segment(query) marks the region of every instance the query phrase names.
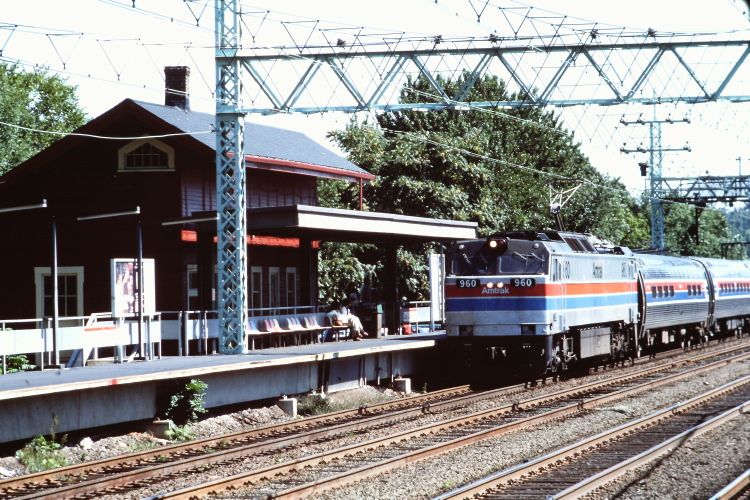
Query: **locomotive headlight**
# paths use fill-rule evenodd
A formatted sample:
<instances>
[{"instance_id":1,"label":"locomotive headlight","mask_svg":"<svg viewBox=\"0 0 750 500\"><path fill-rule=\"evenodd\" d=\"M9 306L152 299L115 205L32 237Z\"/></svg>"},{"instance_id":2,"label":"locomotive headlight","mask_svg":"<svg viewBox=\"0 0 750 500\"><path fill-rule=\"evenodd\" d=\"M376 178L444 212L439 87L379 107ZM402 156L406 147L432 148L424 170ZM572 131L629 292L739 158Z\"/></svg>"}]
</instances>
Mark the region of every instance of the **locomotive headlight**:
<instances>
[{"instance_id":1,"label":"locomotive headlight","mask_svg":"<svg viewBox=\"0 0 750 500\"><path fill-rule=\"evenodd\" d=\"M495 286L493 282L487 282L486 285L486 287L490 289L494 288L494 286Z\"/></svg>"},{"instance_id":2,"label":"locomotive headlight","mask_svg":"<svg viewBox=\"0 0 750 500\"><path fill-rule=\"evenodd\" d=\"M501 253L507 250L508 244L508 240L505 238L492 238L487 240L485 244L488 249L492 251Z\"/></svg>"}]
</instances>

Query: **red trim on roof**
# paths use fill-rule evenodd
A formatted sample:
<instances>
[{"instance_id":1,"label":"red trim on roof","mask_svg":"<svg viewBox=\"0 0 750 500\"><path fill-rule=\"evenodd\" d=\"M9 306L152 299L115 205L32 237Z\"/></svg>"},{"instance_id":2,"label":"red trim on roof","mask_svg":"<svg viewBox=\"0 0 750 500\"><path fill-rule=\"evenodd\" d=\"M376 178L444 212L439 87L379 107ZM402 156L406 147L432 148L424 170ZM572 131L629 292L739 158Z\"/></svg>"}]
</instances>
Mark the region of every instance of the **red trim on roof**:
<instances>
[{"instance_id":1,"label":"red trim on roof","mask_svg":"<svg viewBox=\"0 0 750 500\"><path fill-rule=\"evenodd\" d=\"M269 165L274 165L285 166L318 172L328 173L371 181L375 179L375 175L366 172L360 173L338 168L318 165L289 160L261 157L250 155L245 155L245 161L250 162L259 163Z\"/></svg>"}]
</instances>

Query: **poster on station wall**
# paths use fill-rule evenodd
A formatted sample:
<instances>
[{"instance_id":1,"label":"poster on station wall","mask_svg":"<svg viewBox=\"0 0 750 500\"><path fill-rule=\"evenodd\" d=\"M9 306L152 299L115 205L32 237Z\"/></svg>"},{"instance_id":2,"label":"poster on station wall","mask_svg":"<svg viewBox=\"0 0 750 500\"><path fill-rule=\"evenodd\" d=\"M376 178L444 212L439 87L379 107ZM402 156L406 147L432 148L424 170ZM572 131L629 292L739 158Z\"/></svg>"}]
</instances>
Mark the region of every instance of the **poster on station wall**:
<instances>
[{"instance_id":1,"label":"poster on station wall","mask_svg":"<svg viewBox=\"0 0 750 500\"><path fill-rule=\"evenodd\" d=\"M123 317L132 316L138 313L136 297L137 269L137 259L113 258L111 262L111 290L112 312L113 317ZM155 266L154 259L143 259L143 274L144 278L143 297L143 315L149 315L155 314Z\"/></svg>"}]
</instances>

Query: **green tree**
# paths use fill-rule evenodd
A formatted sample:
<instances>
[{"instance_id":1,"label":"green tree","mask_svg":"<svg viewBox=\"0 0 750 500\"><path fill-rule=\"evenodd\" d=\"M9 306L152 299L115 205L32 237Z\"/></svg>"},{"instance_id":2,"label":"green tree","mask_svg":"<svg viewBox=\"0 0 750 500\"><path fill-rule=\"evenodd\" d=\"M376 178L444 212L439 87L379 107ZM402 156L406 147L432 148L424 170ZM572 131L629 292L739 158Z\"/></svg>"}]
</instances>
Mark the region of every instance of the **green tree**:
<instances>
[{"instance_id":1,"label":"green tree","mask_svg":"<svg viewBox=\"0 0 750 500\"><path fill-rule=\"evenodd\" d=\"M366 264L355 256L356 244L327 242L321 246L319 254L319 300L325 304L333 304L341 301L346 298L345 294L353 288L358 289L368 276L373 276L375 266Z\"/></svg>"},{"instance_id":2,"label":"green tree","mask_svg":"<svg viewBox=\"0 0 750 500\"><path fill-rule=\"evenodd\" d=\"M693 206L682 204L665 204L665 240L666 246L674 255L682 255L712 257L721 257L721 243L732 241L732 236L727 218L724 212L709 207L699 211L699 215L696 220L696 212ZM742 250L735 249L728 255L732 258L742 258ZM696 231L698 236L696 242Z\"/></svg>"},{"instance_id":3,"label":"green tree","mask_svg":"<svg viewBox=\"0 0 750 500\"><path fill-rule=\"evenodd\" d=\"M18 66L0 63L0 121L4 123L0 125L0 174L5 173L60 138L60 136L37 131L69 132L82 125L85 120L85 115L79 104L75 93L76 89L57 76L51 75L40 69L32 72L22 71Z\"/></svg>"},{"instance_id":4,"label":"green tree","mask_svg":"<svg viewBox=\"0 0 750 500\"><path fill-rule=\"evenodd\" d=\"M548 183L580 179L587 180L562 212L569 230L595 233L618 243L629 236L636 240L642 235L634 235L628 224L632 201L618 181L606 178L593 168L570 132L563 129L557 115L543 109L531 107L515 110L463 110L386 112L376 116L377 123L353 120L343 131L332 132L331 136L349 154L350 160L378 176L376 180L365 188L366 209L418 216L476 221L483 236L500 230L552 228L553 222L549 214ZM426 282L414 273L424 274L424 253L430 246L421 246L399 253L401 283L399 287L411 299L419 298L426 290ZM510 96L502 80L488 76L474 86L467 100L480 101L523 99L522 95ZM353 187L338 185L325 186L333 205L354 208L357 197ZM407 82L401 96L401 102L431 101L423 96L432 88L423 80ZM463 85L463 79L441 82L449 95L457 95Z\"/></svg>"}]
</instances>

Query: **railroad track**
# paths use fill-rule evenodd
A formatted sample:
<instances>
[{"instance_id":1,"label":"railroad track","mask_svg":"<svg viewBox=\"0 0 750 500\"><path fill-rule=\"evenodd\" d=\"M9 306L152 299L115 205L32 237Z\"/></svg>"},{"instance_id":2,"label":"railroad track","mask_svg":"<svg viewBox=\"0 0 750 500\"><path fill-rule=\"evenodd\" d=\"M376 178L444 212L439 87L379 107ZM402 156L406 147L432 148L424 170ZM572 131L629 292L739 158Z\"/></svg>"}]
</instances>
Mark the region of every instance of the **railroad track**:
<instances>
[{"instance_id":1,"label":"railroad track","mask_svg":"<svg viewBox=\"0 0 750 500\"><path fill-rule=\"evenodd\" d=\"M750 409L750 376L746 376L696 397L552 452L529 462L505 470L439 497L439 500L466 498L483 498L502 499L533 498L575 499L594 492L599 487L683 445L686 441L718 426Z\"/></svg>"},{"instance_id":2,"label":"railroad track","mask_svg":"<svg viewBox=\"0 0 750 500\"><path fill-rule=\"evenodd\" d=\"M410 409L421 408L445 401L460 401L465 396L469 402L474 397L495 392L512 394L523 390L522 384L496 390L480 392L472 391L468 384L388 402L365 406L350 410L344 410L239 432L123 455L111 458L78 464L0 481L0 499L32 497L68 484L73 484L99 477L151 467L155 464L164 464L202 456L211 453L259 443L268 442L329 428L334 425L357 422Z\"/></svg>"},{"instance_id":3,"label":"railroad track","mask_svg":"<svg viewBox=\"0 0 750 500\"><path fill-rule=\"evenodd\" d=\"M659 378L648 370L639 370L639 375L627 375L602 382L593 383L545 396L535 397L508 405L448 420L361 443L272 466L206 482L199 485L152 497L161 499L186 498L199 498L232 490L231 495L253 498L279 497L286 498L297 498L357 481L408 464L507 433L576 414L583 410L695 375L703 371L712 370L731 362L750 359L750 353L744 353L729 360L720 360Z\"/></svg>"},{"instance_id":4,"label":"railroad track","mask_svg":"<svg viewBox=\"0 0 750 500\"><path fill-rule=\"evenodd\" d=\"M750 499L750 469L748 469L710 498L709 500L739 500Z\"/></svg>"},{"instance_id":5,"label":"railroad track","mask_svg":"<svg viewBox=\"0 0 750 500\"><path fill-rule=\"evenodd\" d=\"M529 394L520 385L490 391L473 392L467 385L391 402L309 418L238 433L92 462L41 473L0 481L0 498L36 498L68 496L93 497L103 490L143 484L155 476L170 477L184 472L264 453L273 453L306 443L333 439L341 434L386 427L398 420L416 419L425 413L438 413L467 406L477 401L496 397ZM620 380L630 377L634 380L666 371L691 362L699 362L719 356L728 356L743 345L701 353L693 359L676 361L650 367L618 378Z\"/></svg>"}]
</instances>

